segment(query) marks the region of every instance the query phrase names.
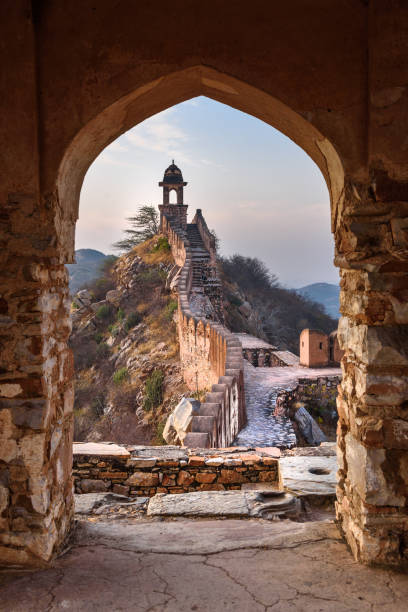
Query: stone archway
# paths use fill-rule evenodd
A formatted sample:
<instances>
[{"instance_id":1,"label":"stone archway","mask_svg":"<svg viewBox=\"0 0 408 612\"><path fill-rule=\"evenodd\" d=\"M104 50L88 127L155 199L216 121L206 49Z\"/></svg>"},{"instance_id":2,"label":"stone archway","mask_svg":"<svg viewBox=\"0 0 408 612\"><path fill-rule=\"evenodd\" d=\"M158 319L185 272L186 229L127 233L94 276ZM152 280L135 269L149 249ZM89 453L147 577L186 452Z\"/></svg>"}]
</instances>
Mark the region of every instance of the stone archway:
<instances>
[{"instance_id":1,"label":"stone archway","mask_svg":"<svg viewBox=\"0 0 408 612\"><path fill-rule=\"evenodd\" d=\"M79 6L69 18L59 7L47 9L28 24L23 1L6 17L13 35L10 44L19 46L25 95L17 84L7 92L8 108L16 123L6 134L5 144L18 142L13 178L3 185L4 207L3 275L0 304L3 328L1 398L0 561L31 566L48 562L61 546L73 519L70 467L72 419L72 360L66 344L69 333L66 274L62 265L72 260L79 193L86 170L99 152L119 134L160 110L197 95L205 95L264 120L297 142L320 167L330 190L337 265L341 268L341 320L339 338L344 351L344 377L338 405L340 418L338 442L340 464L337 509L339 521L355 556L365 562L400 564L407 560L408 432L406 413L408 385L408 312L407 279L408 175L403 141L405 78L402 70L387 71L386 45L395 29L379 7L370 8L370 38L367 34L367 14L363 5L350 9L345 1L334 21L329 10L322 28L323 11L309 12L310 28L297 16L279 8L279 19L299 29L289 53L277 31L266 50L257 48L258 32L246 48L245 61L225 60L225 45L234 46L227 32L206 37L206 24L196 54L176 48L178 56L166 62L172 51L156 51L155 42L148 41L137 57L137 71L130 67L135 58L119 60L112 45L114 60L104 65L89 50L100 46L89 44L83 53L88 59L85 65L77 48L64 72L51 65L52 47L64 54L53 37L54 25L65 33L71 18L82 26ZM344 48L347 61L354 66L351 80L340 74L330 82L331 62L322 63L325 40L336 61ZM69 100L77 93L78 99L69 125L52 96L53 88ZM88 81L68 92L70 70L84 72L91 65ZM245 3L235 18L244 40L249 17ZM266 52L275 69L274 78L258 69ZM304 86L301 94L282 74L286 71L291 78L297 75ZM163 59L153 69L148 45ZM297 60L310 52L307 80L302 73L305 63ZM394 66L404 48L392 46ZM86 13L80 40L88 40ZM366 64L366 38L369 43L370 73ZM332 84L323 96L325 79ZM13 166L5 159L6 176ZM342 31L352 32L346 42Z\"/></svg>"}]
</instances>

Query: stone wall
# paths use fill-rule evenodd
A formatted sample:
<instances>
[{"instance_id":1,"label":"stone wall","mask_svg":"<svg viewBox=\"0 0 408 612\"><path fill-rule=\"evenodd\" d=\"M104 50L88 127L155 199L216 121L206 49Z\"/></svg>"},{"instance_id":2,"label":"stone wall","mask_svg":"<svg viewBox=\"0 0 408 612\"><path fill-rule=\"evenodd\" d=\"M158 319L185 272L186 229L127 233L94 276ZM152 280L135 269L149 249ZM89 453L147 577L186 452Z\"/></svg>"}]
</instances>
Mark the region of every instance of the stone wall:
<instances>
[{"instance_id":1,"label":"stone wall","mask_svg":"<svg viewBox=\"0 0 408 612\"><path fill-rule=\"evenodd\" d=\"M338 393L338 387L341 382L341 376L324 376L326 377L306 378L298 378L298 384L292 389L287 389L280 391L276 399L276 403L274 413L275 416L293 416L293 408L296 403L301 403L306 405L306 409L309 403L317 403L323 408L336 410L336 400Z\"/></svg>"},{"instance_id":2,"label":"stone wall","mask_svg":"<svg viewBox=\"0 0 408 612\"><path fill-rule=\"evenodd\" d=\"M191 310L189 301L192 282L192 259L190 245L182 228L176 225L172 219L163 215L161 230L168 238L175 261L181 268L177 286L178 298L178 322L180 351L184 380L193 392L201 391L205 392L204 402L200 405L200 415L193 418L191 433L187 434L184 442L187 446L204 448L230 445L246 421L243 382L243 365L242 348L239 340L222 325L195 315ZM200 212L201 224L205 223Z\"/></svg>"},{"instance_id":3,"label":"stone wall","mask_svg":"<svg viewBox=\"0 0 408 612\"><path fill-rule=\"evenodd\" d=\"M250 11L245 0L236 1L232 16L229 3L217 2L217 19L210 19L207 3L184 3L172 12L162 0L151 3L115 3L99 0L95 11L85 2L35 2L19 0L0 3L3 42L8 51L2 59L1 185L1 273L0 286L2 329L0 374L2 382L0 560L5 563L47 562L58 549L69 527L71 514L70 436L72 403L65 308L47 304L64 297L67 288L61 264L72 262L80 190L88 168L100 152L116 138L145 119L180 102L203 95L253 115L291 138L316 162L326 180L330 194L336 265L341 269L341 318L339 340L343 353L343 377L338 402L338 446L340 465L337 495L337 520L356 558L364 562L394 565L408 563L408 445L407 440L408 354L408 173L406 131L408 100L407 80L408 18L406 2L316 2L307 11L304 2L261 3L262 11ZM179 31L182 14L182 36L165 45L169 31ZM154 28L140 28L136 37L134 23L154 23ZM225 374L239 368L227 358ZM38 422L30 424L30 414L37 409ZM37 506L37 491L46 502Z\"/></svg>"},{"instance_id":4,"label":"stone wall","mask_svg":"<svg viewBox=\"0 0 408 612\"><path fill-rule=\"evenodd\" d=\"M278 448L271 452L236 452L232 449L214 449L207 451L175 447L120 447L108 444L76 443L74 447L73 472L75 493L106 491L133 496L152 496L158 493L181 493L194 491L225 490L239 490L243 484L270 483L281 489L278 457L279 453Z\"/></svg>"}]
</instances>

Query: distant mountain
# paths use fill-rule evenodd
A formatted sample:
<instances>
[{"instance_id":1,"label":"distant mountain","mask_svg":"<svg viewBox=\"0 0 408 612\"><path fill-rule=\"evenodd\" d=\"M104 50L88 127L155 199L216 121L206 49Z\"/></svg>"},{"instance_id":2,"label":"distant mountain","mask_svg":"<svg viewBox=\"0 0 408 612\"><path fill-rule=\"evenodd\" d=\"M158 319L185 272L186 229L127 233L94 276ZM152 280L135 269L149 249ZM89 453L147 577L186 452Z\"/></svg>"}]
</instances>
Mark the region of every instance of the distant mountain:
<instances>
[{"instance_id":1,"label":"distant mountain","mask_svg":"<svg viewBox=\"0 0 408 612\"><path fill-rule=\"evenodd\" d=\"M76 264L67 264L67 267L69 275L69 283L71 295L79 289L85 284L93 280L98 276L102 262L107 256L102 252L92 249L80 249L75 251Z\"/></svg>"},{"instance_id":2,"label":"distant mountain","mask_svg":"<svg viewBox=\"0 0 408 612\"><path fill-rule=\"evenodd\" d=\"M314 283L295 290L303 296L322 305L328 315L336 319L340 318L339 305L339 295L340 289L338 285L326 283Z\"/></svg>"}]
</instances>

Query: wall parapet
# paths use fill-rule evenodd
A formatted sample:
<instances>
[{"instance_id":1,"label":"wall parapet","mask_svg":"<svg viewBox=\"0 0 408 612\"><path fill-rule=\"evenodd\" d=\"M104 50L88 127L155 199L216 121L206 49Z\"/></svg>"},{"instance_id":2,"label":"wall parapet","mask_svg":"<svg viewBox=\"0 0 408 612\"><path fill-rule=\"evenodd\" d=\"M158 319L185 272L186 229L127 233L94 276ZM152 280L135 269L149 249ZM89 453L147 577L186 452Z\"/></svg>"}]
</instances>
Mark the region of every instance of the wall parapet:
<instances>
[{"instance_id":1,"label":"wall parapet","mask_svg":"<svg viewBox=\"0 0 408 612\"><path fill-rule=\"evenodd\" d=\"M258 449L256 453L249 449L234 451L226 449L199 450L168 446L151 447L137 446L120 447L115 444L103 443L73 443L73 473L75 493L83 493L111 491L129 496L152 496L158 493L182 493L195 491L224 490L239 490L244 484L257 483L266 483L274 485L278 489L282 488L279 466L279 449L269 449L268 452Z\"/></svg>"},{"instance_id":2,"label":"wall parapet","mask_svg":"<svg viewBox=\"0 0 408 612\"><path fill-rule=\"evenodd\" d=\"M230 445L246 421L242 348L240 341L224 326L194 313L191 307L190 300L192 285L192 250L184 228L171 217L162 215L161 231L167 236L175 262L181 269L177 284L178 300L178 326L181 358L184 380L192 392L205 392L204 400L200 406L200 414L193 419L192 428L184 440L185 446L206 448L219 446L225 447ZM195 220L205 245L204 236L210 247L215 261L215 239L209 231L200 210L196 212Z\"/></svg>"}]
</instances>

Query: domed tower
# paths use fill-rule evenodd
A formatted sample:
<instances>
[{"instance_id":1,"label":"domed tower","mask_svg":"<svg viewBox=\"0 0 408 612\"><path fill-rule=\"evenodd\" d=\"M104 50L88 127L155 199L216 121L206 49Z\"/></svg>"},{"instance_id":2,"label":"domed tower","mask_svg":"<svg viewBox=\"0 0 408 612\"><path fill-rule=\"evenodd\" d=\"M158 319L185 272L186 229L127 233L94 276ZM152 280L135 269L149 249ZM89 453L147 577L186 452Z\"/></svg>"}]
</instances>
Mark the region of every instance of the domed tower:
<instances>
[{"instance_id":1,"label":"domed tower","mask_svg":"<svg viewBox=\"0 0 408 612\"><path fill-rule=\"evenodd\" d=\"M188 206L183 203L183 188L188 184L184 180L181 170L175 165L174 160L172 160L172 164L165 170L163 179L158 185L163 188L163 204L159 205L160 215L160 225L162 225L163 216L169 217L173 219L173 223L176 219L185 230L187 223L187 210ZM170 204L170 192L175 190L177 197L177 204Z\"/></svg>"},{"instance_id":2,"label":"domed tower","mask_svg":"<svg viewBox=\"0 0 408 612\"><path fill-rule=\"evenodd\" d=\"M159 182L159 186L163 188L163 205L169 204L169 197L172 190L176 191L177 197L177 205L183 205L183 187L187 185L187 182L184 182L181 170L175 165L174 160L172 160L172 164L165 170L164 174L163 181Z\"/></svg>"}]
</instances>

